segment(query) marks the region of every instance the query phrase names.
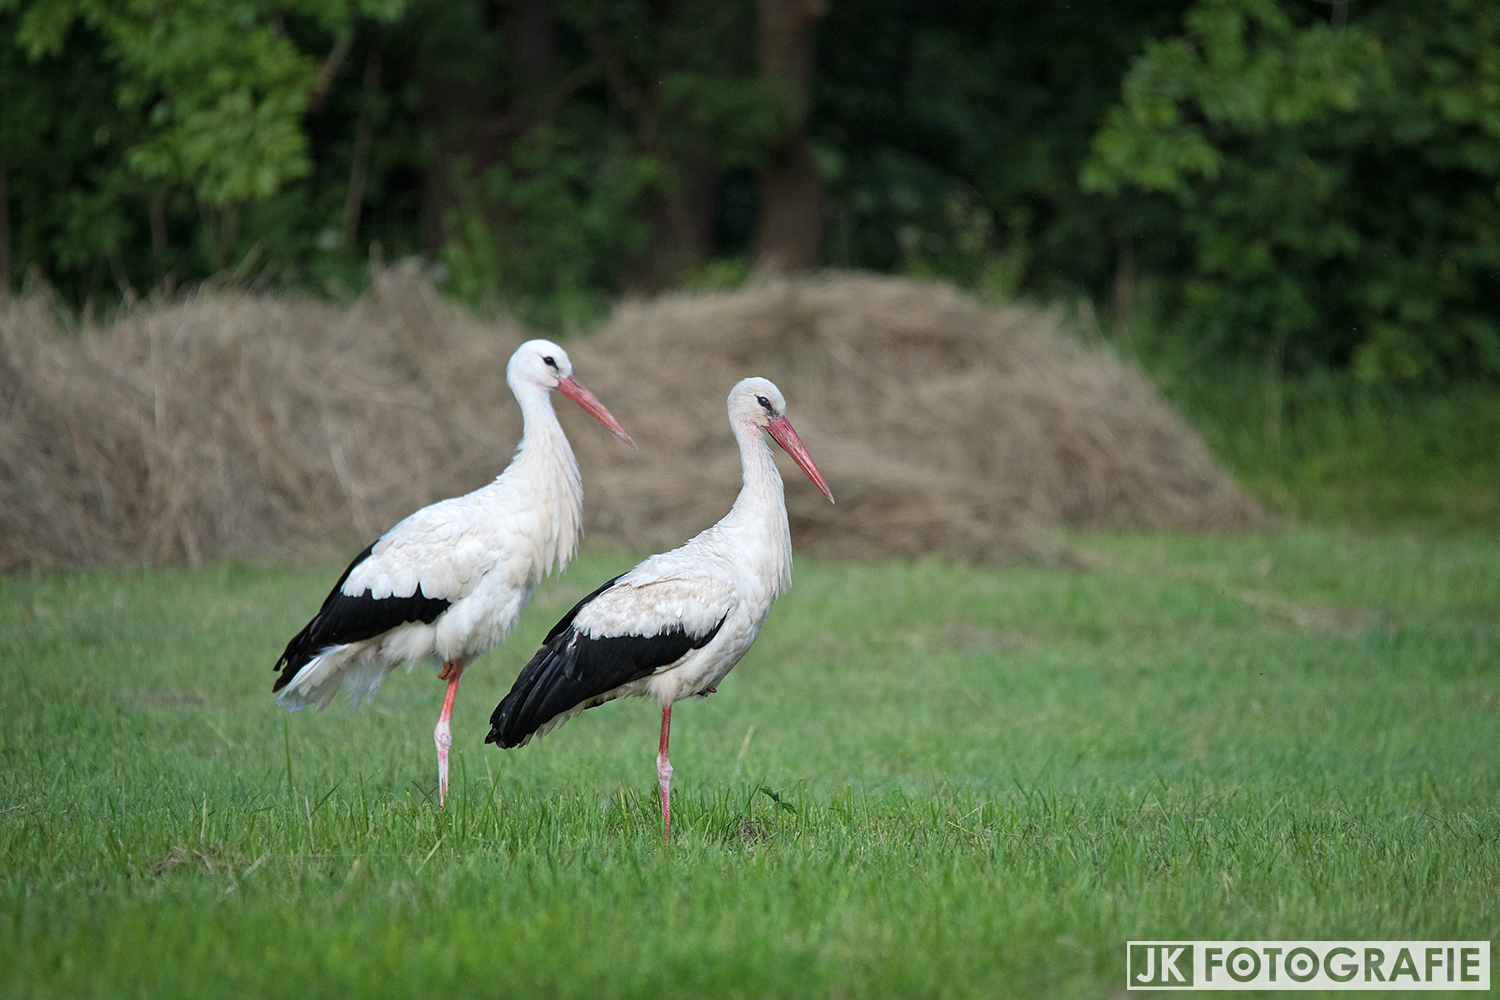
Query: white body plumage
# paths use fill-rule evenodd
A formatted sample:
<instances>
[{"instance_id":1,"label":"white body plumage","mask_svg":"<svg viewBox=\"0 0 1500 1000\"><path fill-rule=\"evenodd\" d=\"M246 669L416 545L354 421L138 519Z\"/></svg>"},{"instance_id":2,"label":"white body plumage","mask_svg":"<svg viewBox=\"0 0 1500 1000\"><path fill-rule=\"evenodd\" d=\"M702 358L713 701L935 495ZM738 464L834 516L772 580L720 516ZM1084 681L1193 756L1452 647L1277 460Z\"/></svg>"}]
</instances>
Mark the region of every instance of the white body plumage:
<instances>
[{"instance_id":1,"label":"white body plumage","mask_svg":"<svg viewBox=\"0 0 1500 1000\"><path fill-rule=\"evenodd\" d=\"M667 755L672 704L686 697L710 694L753 644L774 600L791 584L791 541L782 480L761 430L769 432L831 501L833 496L785 414L785 401L774 383L755 377L735 384L726 405L741 457L744 484L729 514L676 550L650 557L581 600L552 630L492 716L488 741L506 748L521 746L589 708L620 697L654 697L663 711L657 768L665 835L670 836L669 784L673 770Z\"/></svg>"},{"instance_id":2,"label":"white body plumage","mask_svg":"<svg viewBox=\"0 0 1500 1000\"><path fill-rule=\"evenodd\" d=\"M647 696L663 707L715 688L749 650L769 614L773 601L790 586L792 566L791 538L784 497L784 486L768 445L751 422L736 425L744 478L742 489L728 515L677 549L647 558L580 610L572 625L579 634L592 640L623 635L649 636L679 628L690 636L703 636L719 626L711 641L645 677L625 684L550 722L543 733L590 706L620 697Z\"/></svg>"},{"instance_id":3,"label":"white body plumage","mask_svg":"<svg viewBox=\"0 0 1500 1000\"><path fill-rule=\"evenodd\" d=\"M741 454L743 486L729 514L676 550L651 557L587 596L555 626L494 713L488 741L509 749L546 733L586 709L619 697L653 697L663 710L658 760L665 834L670 832L669 786L672 770L667 755L671 706L683 698L711 693L753 644L775 598L789 586L792 566L790 533L781 478L761 430L769 432L831 501L833 496L784 413L785 401L778 389L766 379L752 378L737 383L726 400L730 421Z\"/></svg>"},{"instance_id":4,"label":"white body plumage","mask_svg":"<svg viewBox=\"0 0 1500 1000\"><path fill-rule=\"evenodd\" d=\"M440 792L445 792L448 719L459 675L470 662L509 636L542 575L564 567L575 552L581 526L582 490L577 462L552 406L550 391L557 388L628 443L631 438L609 413L572 375L567 353L550 341L532 340L517 349L507 367L507 381L521 408L524 434L510 465L491 483L471 493L422 508L396 525L353 561L313 619L288 644L279 661L278 703L293 710L309 706L326 707L341 688L355 707L372 700L385 678L398 666L428 661L440 666L451 687L435 734L440 758Z\"/></svg>"},{"instance_id":5,"label":"white body plumage","mask_svg":"<svg viewBox=\"0 0 1500 1000\"><path fill-rule=\"evenodd\" d=\"M535 413L526 415L526 432L510 466L491 483L471 493L422 508L393 527L376 542L368 557L353 567L338 590L347 597L377 601L415 596L419 586L424 596L451 602L433 622L404 622L372 638L332 646L317 654L280 693L278 704L295 709L311 705L326 708L342 685L354 707L372 701L382 681L399 665L468 663L507 638L540 580L550 571L561 571L575 553L581 521L582 492L578 466L546 395L531 400Z\"/></svg>"}]
</instances>

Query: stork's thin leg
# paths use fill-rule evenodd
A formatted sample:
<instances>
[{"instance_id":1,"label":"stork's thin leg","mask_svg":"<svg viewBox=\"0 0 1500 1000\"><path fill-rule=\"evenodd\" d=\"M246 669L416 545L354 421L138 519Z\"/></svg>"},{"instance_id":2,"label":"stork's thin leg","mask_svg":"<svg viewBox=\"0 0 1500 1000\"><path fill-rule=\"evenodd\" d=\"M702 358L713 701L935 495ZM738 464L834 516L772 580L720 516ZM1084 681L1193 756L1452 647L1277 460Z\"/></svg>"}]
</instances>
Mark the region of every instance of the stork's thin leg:
<instances>
[{"instance_id":1,"label":"stork's thin leg","mask_svg":"<svg viewBox=\"0 0 1500 1000\"><path fill-rule=\"evenodd\" d=\"M448 755L451 744L450 719L459 682L464 666L456 661L445 663L439 678L449 681L442 711L434 731L434 737L438 755L440 808L444 806L448 784Z\"/></svg>"},{"instance_id":2,"label":"stork's thin leg","mask_svg":"<svg viewBox=\"0 0 1500 1000\"><path fill-rule=\"evenodd\" d=\"M668 747L671 711L669 704L662 709L662 723L657 766L661 798L661 804L663 819L663 831L664 841L670 842L671 829L670 824L670 783L673 770L668 757Z\"/></svg>"}]
</instances>

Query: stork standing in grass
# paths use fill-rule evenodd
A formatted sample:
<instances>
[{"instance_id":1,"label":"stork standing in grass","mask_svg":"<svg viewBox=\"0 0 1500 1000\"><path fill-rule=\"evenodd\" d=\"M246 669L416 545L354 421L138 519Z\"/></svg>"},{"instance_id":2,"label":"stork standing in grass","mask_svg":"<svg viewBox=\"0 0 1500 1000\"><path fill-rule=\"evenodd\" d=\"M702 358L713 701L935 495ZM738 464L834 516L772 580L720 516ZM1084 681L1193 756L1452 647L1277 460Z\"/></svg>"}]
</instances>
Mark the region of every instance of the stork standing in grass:
<instances>
[{"instance_id":1,"label":"stork standing in grass","mask_svg":"<svg viewBox=\"0 0 1500 1000\"><path fill-rule=\"evenodd\" d=\"M709 695L750 648L774 601L789 585L792 565L790 535L782 480L761 430L776 440L831 502L833 496L785 413L785 400L775 385L764 378L748 378L735 385L727 398L728 414L741 454L743 486L729 514L678 549L651 557L588 595L555 625L493 714L487 740L505 748L522 746L585 710L619 697L652 697L661 705L662 719L657 765L665 838L670 838L670 767L668 745L672 704L691 695Z\"/></svg>"},{"instance_id":2,"label":"stork standing in grass","mask_svg":"<svg viewBox=\"0 0 1500 1000\"><path fill-rule=\"evenodd\" d=\"M469 664L508 636L543 574L564 567L576 549L581 526L582 491L577 463L551 403L550 390L556 389L633 447L635 442L606 408L574 378L567 354L550 340L531 340L520 346L509 360L506 378L523 414L524 432L512 462L493 482L473 492L422 508L392 528L352 560L311 621L290 640L276 665L278 704L295 710L315 704L322 711L342 686L354 708L373 699L383 680L396 666L431 659L449 685L434 735L438 753L440 805L445 803L451 741L450 718L461 673Z\"/></svg>"}]
</instances>

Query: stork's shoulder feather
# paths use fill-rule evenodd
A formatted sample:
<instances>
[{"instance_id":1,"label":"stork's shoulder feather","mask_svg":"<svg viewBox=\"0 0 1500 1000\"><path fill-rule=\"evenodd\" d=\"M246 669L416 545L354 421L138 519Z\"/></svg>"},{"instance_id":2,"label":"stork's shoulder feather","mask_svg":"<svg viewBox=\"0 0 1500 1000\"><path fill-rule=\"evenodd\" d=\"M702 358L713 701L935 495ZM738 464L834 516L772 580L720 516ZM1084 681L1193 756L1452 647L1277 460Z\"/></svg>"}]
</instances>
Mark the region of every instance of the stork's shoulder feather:
<instances>
[{"instance_id":1,"label":"stork's shoulder feather","mask_svg":"<svg viewBox=\"0 0 1500 1000\"><path fill-rule=\"evenodd\" d=\"M376 599L411 596L419 585L426 595L455 601L468 596L487 574L515 567L515 586L526 586L531 562L526 559L535 544L537 514L531 511L511 509L476 493L441 501L417 511L393 527L373 545L369 556L349 573L340 590L353 597L367 592Z\"/></svg>"},{"instance_id":2,"label":"stork's shoulder feather","mask_svg":"<svg viewBox=\"0 0 1500 1000\"><path fill-rule=\"evenodd\" d=\"M679 556L681 549L650 558L617 579L578 608L571 625L581 635L591 638L628 635L649 636L677 629L696 639L715 629L736 603L736 585L729 567L713 561L690 560Z\"/></svg>"}]
</instances>

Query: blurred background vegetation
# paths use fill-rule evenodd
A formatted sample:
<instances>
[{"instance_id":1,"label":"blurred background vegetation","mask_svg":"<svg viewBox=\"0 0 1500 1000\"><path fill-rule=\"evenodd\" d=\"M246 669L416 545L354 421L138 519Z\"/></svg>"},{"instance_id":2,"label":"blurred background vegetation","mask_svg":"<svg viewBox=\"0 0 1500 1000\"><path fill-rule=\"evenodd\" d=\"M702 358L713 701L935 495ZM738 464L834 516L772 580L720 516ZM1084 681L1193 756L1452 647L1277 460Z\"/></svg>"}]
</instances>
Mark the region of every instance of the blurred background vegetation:
<instances>
[{"instance_id":1,"label":"blurred background vegetation","mask_svg":"<svg viewBox=\"0 0 1500 1000\"><path fill-rule=\"evenodd\" d=\"M1490 0L1026 0L947 4L884 0L184 0L0 0L0 294L47 285L83 317L202 283L350 296L364 285L370 261L422 254L434 263L447 293L481 309L503 308L543 331L586 327L620 294L735 284L749 275L829 266L936 276L990 297L1057 301L1146 367L1271 508L1302 517L1500 527L1500 11Z\"/></svg>"}]
</instances>

